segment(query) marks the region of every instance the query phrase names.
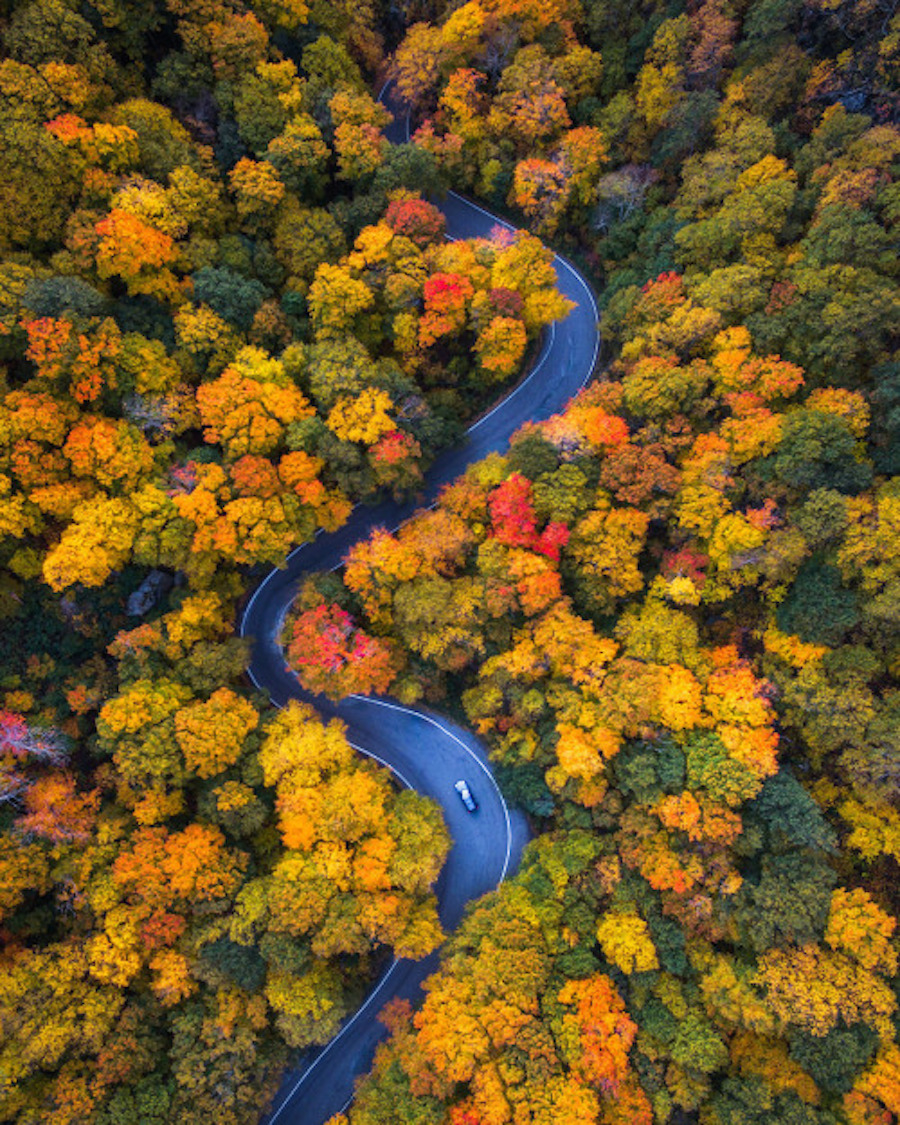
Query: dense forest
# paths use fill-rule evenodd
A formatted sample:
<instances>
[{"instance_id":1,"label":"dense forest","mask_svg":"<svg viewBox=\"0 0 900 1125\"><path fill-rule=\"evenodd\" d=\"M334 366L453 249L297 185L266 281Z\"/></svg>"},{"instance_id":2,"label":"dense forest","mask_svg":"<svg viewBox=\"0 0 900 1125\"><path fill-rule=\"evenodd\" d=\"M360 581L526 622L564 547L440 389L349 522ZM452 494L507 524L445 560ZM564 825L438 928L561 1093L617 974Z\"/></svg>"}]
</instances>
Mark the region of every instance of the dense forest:
<instances>
[{"instance_id":1,"label":"dense forest","mask_svg":"<svg viewBox=\"0 0 900 1125\"><path fill-rule=\"evenodd\" d=\"M0 0L0 1119L18 1125L252 1125L297 1052L327 1042L392 955L419 957L447 942L419 1012L396 1002L383 1015L390 1034L341 1125L890 1125L900 1119L896 921L900 900L900 307L898 291L900 13L894 0L413 0L381 6L373 0ZM341 572L308 576L283 630L285 654L308 689L335 698L371 690L454 714L485 738L506 796L527 811L535 834L518 872L443 935L432 889L451 843L438 808L353 751L341 724L296 701L279 712L245 677L249 645L234 628L249 591L299 543L342 525L355 504L415 496L434 457L528 367L545 329L567 313L544 240L570 255L597 288L604 353L593 383L559 415L518 432L508 453L478 463L412 522L355 546ZM521 228L450 242L436 202L452 186ZM378 90L388 76L410 108L411 141L390 146Z\"/></svg>"}]
</instances>

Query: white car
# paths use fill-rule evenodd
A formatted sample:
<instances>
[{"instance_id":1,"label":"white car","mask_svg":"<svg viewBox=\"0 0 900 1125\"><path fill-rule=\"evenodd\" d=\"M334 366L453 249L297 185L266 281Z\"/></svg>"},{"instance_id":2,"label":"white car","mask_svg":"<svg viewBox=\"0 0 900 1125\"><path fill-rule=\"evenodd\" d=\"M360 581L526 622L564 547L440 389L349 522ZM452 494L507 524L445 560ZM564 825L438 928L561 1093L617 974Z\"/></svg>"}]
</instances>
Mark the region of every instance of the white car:
<instances>
[{"instance_id":1,"label":"white car","mask_svg":"<svg viewBox=\"0 0 900 1125\"><path fill-rule=\"evenodd\" d=\"M477 810L478 806L474 798L466 781L461 779L455 783L454 787L466 809L473 814Z\"/></svg>"}]
</instances>

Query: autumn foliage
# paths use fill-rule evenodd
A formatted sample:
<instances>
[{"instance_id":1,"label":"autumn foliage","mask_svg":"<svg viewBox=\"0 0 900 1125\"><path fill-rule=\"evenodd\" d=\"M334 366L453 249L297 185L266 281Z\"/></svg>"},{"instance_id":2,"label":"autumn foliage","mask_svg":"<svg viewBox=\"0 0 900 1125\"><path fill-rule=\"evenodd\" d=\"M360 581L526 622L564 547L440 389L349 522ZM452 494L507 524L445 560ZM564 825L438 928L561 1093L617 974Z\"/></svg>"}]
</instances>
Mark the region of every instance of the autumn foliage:
<instances>
[{"instance_id":1,"label":"autumn foliage","mask_svg":"<svg viewBox=\"0 0 900 1125\"><path fill-rule=\"evenodd\" d=\"M525 809L535 833L519 867L450 934L418 1010L398 1001L383 1013L389 1036L339 1125L892 1125L900 1115L897 986L900 741L900 390L897 282L897 11L890 1L475 0L394 5L288 0L68 4L36 0L4 5L0 33L0 1118L16 1125L252 1125L297 1052L326 1043L391 955L419 957L445 943L431 891L450 843L435 806L396 785L305 704L274 711L245 676L250 642L233 630L257 576L365 501L415 498L434 457L519 374L541 333L568 312L546 236L587 276L597 294L602 364L583 394L449 485L433 509L351 548L342 572L307 576L285 623L285 656L311 690L335 697L375 690L465 715L487 745L507 799ZM451 240L438 202L449 187L510 218L483 238ZM375 73L411 105L410 144L388 144Z\"/></svg>"},{"instance_id":2,"label":"autumn foliage","mask_svg":"<svg viewBox=\"0 0 900 1125\"><path fill-rule=\"evenodd\" d=\"M349 614L338 606L323 604L298 615L288 627L285 650L289 664L296 671L303 685L310 690L338 698L354 693L386 693L398 669L397 654L391 646L356 627Z\"/></svg>"},{"instance_id":3,"label":"autumn foliage","mask_svg":"<svg viewBox=\"0 0 900 1125\"><path fill-rule=\"evenodd\" d=\"M883 261L826 247L817 223L886 139L894 152L896 131L828 108L793 163L759 151L752 159L729 129L751 127L736 86L715 124L718 148L685 160L668 198L681 226L670 241L678 268L652 270L636 248L616 262L653 177L633 167L609 177L595 164L604 195L599 248L619 280L601 320L616 353L610 370L555 418L522 429L506 455L491 457L445 491L436 510L352 549L344 586L373 628L404 647L408 662L391 689L409 699L460 695L471 722L487 740L508 790L546 827L510 886L462 926L416 1015L398 1017L348 1117L353 1125L379 1122L389 1090L410 1120L438 1100L451 1121L670 1121L689 1114L713 1125L749 1120L888 1122L895 1111L896 864L898 860L895 621L892 423L874 416L872 402L894 402L883 311L867 353L828 328L814 340L800 322L828 253L890 303L894 297ZM456 167L486 196L502 171L534 224L579 226L562 169L563 121L513 164L491 145L492 130L519 110L515 90L540 90L549 131L560 75L538 51L524 45L498 81L451 71L444 59L454 20L445 20L439 41L419 29L399 49L397 67L410 67L416 52L437 51L432 83L437 111L416 140L433 151L457 129ZM677 137L676 105L723 62L734 27L711 11L660 27L633 94L638 119L613 119L621 152L648 160L642 129ZM435 330L449 332L467 297L446 277L433 298ZM798 244L786 223L799 183L823 202ZM857 222L885 228L884 214L856 195ZM823 163L826 144L843 153L835 166ZM663 210L639 218L646 237ZM763 276L780 253L780 279Z\"/></svg>"}]
</instances>

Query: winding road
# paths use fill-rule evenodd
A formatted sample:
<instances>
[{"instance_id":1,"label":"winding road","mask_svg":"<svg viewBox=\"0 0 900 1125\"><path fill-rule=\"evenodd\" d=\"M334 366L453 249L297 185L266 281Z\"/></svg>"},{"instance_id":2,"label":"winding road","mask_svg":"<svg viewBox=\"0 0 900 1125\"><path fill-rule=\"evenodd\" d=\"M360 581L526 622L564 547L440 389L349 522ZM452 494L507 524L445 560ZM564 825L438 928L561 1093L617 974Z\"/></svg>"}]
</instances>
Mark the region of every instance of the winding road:
<instances>
[{"instance_id":1,"label":"winding road","mask_svg":"<svg viewBox=\"0 0 900 1125\"><path fill-rule=\"evenodd\" d=\"M400 782L438 801L454 843L437 885L440 919L447 932L459 925L466 903L492 889L517 867L528 834L524 817L507 806L490 770L485 749L472 734L442 718L380 698L353 696L336 705L321 697L310 697L288 670L277 638L305 571L338 569L351 546L377 528L397 529L420 506L432 504L443 486L460 475L471 462L507 448L510 436L525 422L543 419L560 410L588 380L596 362L599 345L597 306L588 284L571 264L559 256L553 259L560 290L576 304L564 320L552 326L530 374L507 397L468 429L464 443L440 456L428 474L423 500L405 505L387 502L371 508L357 507L341 530L319 536L291 552L286 568L273 570L254 591L241 622L240 635L254 638L249 676L280 707L292 698L312 699L324 718L338 716L347 726L349 739L357 749L392 769ZM376 1014L392 996L418 1000L422 981L437 967L437 953L419 961L395 959L358 1011L306 1067L287 1074L267 1121L271 1125L319 1125L350 1104L355 1077L369 1068L376 1044L386 1033ZM446 217L449 238L486 237L497 225L513 229L506 222L451 191L440 206ZM466 778L480 806L476 814L467 813L452 786L458 778ZM395 135L390 140L405 139L406 123L401 114Z\"/></svg>"}]
</instances>

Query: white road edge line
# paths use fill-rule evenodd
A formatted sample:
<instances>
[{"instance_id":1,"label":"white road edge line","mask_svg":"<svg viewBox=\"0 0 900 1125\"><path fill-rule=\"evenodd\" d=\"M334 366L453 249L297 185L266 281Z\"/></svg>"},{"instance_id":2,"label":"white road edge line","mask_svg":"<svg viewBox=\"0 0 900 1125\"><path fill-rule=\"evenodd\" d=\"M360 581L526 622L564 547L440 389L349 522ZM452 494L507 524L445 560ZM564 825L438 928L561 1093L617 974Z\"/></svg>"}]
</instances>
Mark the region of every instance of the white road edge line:
<instances>
[{"instance_id":1,"label":"white road edge line","mask_svg":"<svg viewBox=\"0 0 900 1125\"><path fill-rule=\"evenodd\" d=\"M374 987L364 1003L329 1042L317 1057L297 1079L288 1093L283 1099L279 1107L268 1120L269 1125L273 1125L286 1107L291 1101L297 1089L314 1070L322 1060L353 1026L357 1020L380 995L389 982L401 960L395 956L387 969ZM347 739L353 749L374 760L394 774L408 790L416 789L400 770L372 751ZM339 1111L340 1113L353 1101L353 1094Z\"/></svg>"},{"instance_id":2,"label":"white road edge line","mask_svg":"<svg viewBox=\"0 0 900 1125\"><path fill-rule=\"evenodd\" d=\"M553 323L547 340L537 363L528 376L486 414L466 429L465 434L470 435L492 416L514 398L519 391L528 385L543 367L552 350L556 332L556 324ZM306 541L293 549L286 558L284 567L274 567L254 591L241 619L240 636L245 636L245 625L256 599L270 581L283 572L289 562L313 541ZM561 255L555 253L555 258L570 271L587 295L596 319L600 319L594 295L574 266ZM593 372L599 349L599 333L595 338L591 362L580 385L583 389ZM486 215L491 215L482 208L454 192L448 192L461 201ZM325 532L323 528L318 528L315 533L316 538ZM427 510L436 506L436 501L427 506ZM506 221L500 220L510 229L514 229ZM342 563L330 569L337 570L344 564ZM351 511L355 511L360 507L356 504ZM398 527L408 521L403 521Z\"/></svg>"},{"instance_id":3,"label":"white road edge line","mask_svg":"<svg viewBox=\"0 0 900 1125\"><path fill-rule=\"evenodd\" d=\"M489 768L465 742L430 715L401 705L352 693L349 698L372 705L376 705L417 717L437 728L465 751L485 774L497 793L504 813L507 836L506 855L498 884L504 881L508 870L511 854L512 832L508 806ZM299 1087L372 1004L379 999L402 959L395 957L363 1004L324 1048L313 1062L298 1077L278 1108L268 1119L268 1125L273 1125L290 1102ZM415 787L401 771L374 752L347 739L353 749L374 760L389 770L409 789L415 791ZM339 1112L343 1112L356 1096L352 1095Z\"/></svg>"},{"instance_id":4,"label":"white road edge line","mask_svg":"<svg viewBox=\"0 0 900 1125\"><path fill-rule=\"evenodd\" d=\"M379 998L380 994L391 978L400 962L400 958L394 957L390 965L363 1004L358 1008L356 1012L333 1038L328 1043L317 1057L297 1079L276 1112L271 1115L268 1120L268 1125L273 1125L285 1108L290 1104L297 1089L337 1044L375 1000Z\"/></svg>"},{"instance_id":5,"label":"white road edge line","mask_svg":"<svg viewBox=\"0 0 900 1125\"><path fill-rule=\"evenodd\" d=\"M499 798L504 814L507 838L506 845L506 854L498 883L505 880L511 858L512 836L511 819L506 801L490 769L472 749L452 731L447 729L441 722L424 712L375 697L352 694L349 698L371 705L381 707L417 717L438 729L467 753L488 778Z\"/></svg>"},{"instance_id":6,"label":"white road edge line","mask_svg":"<svg viewBox=\"0 0 900 1125\"><path fill-rule=\"evenodd\" d=\"M352 742L348 738L348 743L353 749L374 760L384 767L391 771L402 783L408 789L415 790L415 786L405 776L402 772L389 762L372 751L362 746Z\"/></svg>"},{"instance_id":7,"label":"white road edge line","mask_svg":"<svg viewBox=\"0 0 900 1125\"><path fill-rule=\"evenodd\" d=\"M515 397L539 372L550 355L556 335L556 322L551 324L549 336L536 365L526 378L488 412L465 430L467 437ZM288 563L313 541L306 541L293 549L286 557L285 566L273 568L255 590L243 614L240 627L240 636L245 636L245 625L256 599L270 581L285 570ZM576 268L561 254L554 252L554 259L566 268L586 294L594 315L595 322L599 322L599 312L594 294ZM453 191L447 191L449 195L510 230L516 230L508 221L494 215L479 205ZM586 385L594 370L599 349L599 332L595 336L591 362L580 384L580 390ZM379 101L391 81L386 80L379 94ZM324 533L324 529L320 527L315 532L315 538ZM355 505L351 512L356 511L359 505ZM330 569L340 569L341 564Z\"/></svg>"},{"instance_id":8,"label":"white road edge line","mask_svg":"<svg viewBox=\"0 0 900 1125\"><path fill-rule=\"evenodd\" d=\"M537 363L529 374L506 396L487 413L469 427L465 432L470 435L499 410L504 407L523 389L528 386L531 381L540 371L551 354L554 344L556 333L556 324L552 323L542 351Z\"/></svg>"},{"instance_id":9,"label":"white road edge line","mask_svg":"<svg viewBox=\"0 0 900 1125\"><path fill-rule=\"evenodd\" d=\"M509 808L489 766L461 739L434 717L426 713L378 698L353 694L349 698L368 704L415 716L439 730L448 738L462 748L488 779L499 797L505 818L507 839L505 859L498 883L505 881L511 857L512 829ZM269 1118L269 1125L273 1125L292 1100L297 1089L369 1008L378 1000L393 976L401 960L396 956L364 1002L328 1043L317 1057L297 1079L277 1109ZM552 351L556 330L554 322L541 355L530 374L488 413L465 430L468 436L513 398L541 369ZM246 624L256 599L272 579L283 572L288 563L310 544L311 540L298 545L286 556L285 567L274 567L254 591L242 615L239 634L242 638L246 635ZM554 261L564 266L586 294L595 318L599 324L599 314L594 294L576 268L562 255L554 252ZM354 749L389 769L409 789L415 788L399 770L378 755L357 744L349 742ZM448 191L459 201L486 216L496 225L515 230L512 224L453 191ZM599 332L595 336L591 362L580 385L583 389L593 372L599 349ZM249 665L246 670L254 686L261 691L266 690L258 681ZM391 80L387 79L378 95L380 101ZM350 1105L356 1095L351 1095L340 1112ZM408 113L406 119L407 141L410 136ZM279 623L272 636L273 641L281 629ZM315 531L314 539L324 532L323 527ZM284 706L270 696L276 707ZM435 500L428 508L437 506ZM392 532L404 524L403 520Z\"/></svg>"}]
</instances>

